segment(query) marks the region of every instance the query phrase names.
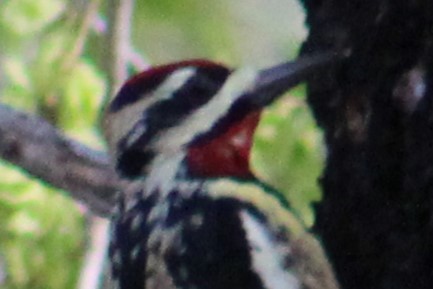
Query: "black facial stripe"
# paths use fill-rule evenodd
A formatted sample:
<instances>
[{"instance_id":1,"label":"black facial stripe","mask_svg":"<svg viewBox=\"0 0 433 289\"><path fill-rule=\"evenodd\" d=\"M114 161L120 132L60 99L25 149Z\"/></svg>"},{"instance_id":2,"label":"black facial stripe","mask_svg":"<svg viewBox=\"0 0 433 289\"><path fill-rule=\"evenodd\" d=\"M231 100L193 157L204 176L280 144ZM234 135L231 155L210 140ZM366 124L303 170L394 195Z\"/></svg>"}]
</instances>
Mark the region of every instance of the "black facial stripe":
<instances>
[{"instance_id":1,"label":"black facial stripe","mask_svg":"<svg viewBox=\"0 0 433 289\"><path fill-rule=\"evenodd\" d=\"M257 179L256 181L258 186L260 186L266 193L271 195L280 203L283 208L293 213L292 208L294 207L289 201L282 193L271 186ZM242 182L242 180L239 181Z\"/></svg>"},{"instance_id":2,"label":"black facial stripe","mask_svg":"<svg viewBox=\"0 0 433 289\"><path fill-rule=\"evenodd\" d=\"M131 105L138 101L142 97L156 88L171 74L159 74L148 77L147 77L145 81L139 81L135 84L128 85L124 85L118 93L116 97L110 105L109 110L112 114L122 109L126 106Z\"/></svg>"},{"instance_id":3,"label":"black facial stripe","mask_svg":"<svg viewBox=\"0 0 433 289\"><path fill-rule=\"evenodd\" d=\"M151 163L155 156L154 152L150 150L145 151L137 149L128 149L118 158L116 168L118 172L120 172L123 177L132 178L138 177L138 176L142 175L143 167L147 164Z\"/></svg>"}]
</instances>

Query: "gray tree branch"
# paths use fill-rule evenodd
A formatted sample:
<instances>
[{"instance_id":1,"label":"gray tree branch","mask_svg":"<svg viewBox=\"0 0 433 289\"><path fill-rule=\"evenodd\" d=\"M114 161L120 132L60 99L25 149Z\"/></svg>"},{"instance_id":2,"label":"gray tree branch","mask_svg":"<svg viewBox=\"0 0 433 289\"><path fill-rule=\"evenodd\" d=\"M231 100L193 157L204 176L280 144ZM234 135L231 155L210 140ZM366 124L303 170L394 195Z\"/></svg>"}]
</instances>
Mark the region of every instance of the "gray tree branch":
<instances>
[{"instance_id":1,"label":"gray tree branch","mask_svg":"<svg viewBox=\"0 0 433 289\"><path fill-rule=\"evenodd\" d=\"M107 217L114 203L115 193L120 185L117 175L111 166L108 157L105 153L94 150L79 143L67 137L46 121L36 116L29 115L0 104L0 157L19 167L31 175L53 186L64 190L77 200L83 203L94 213L103 217Z\"/></svg>"}]
</instances>

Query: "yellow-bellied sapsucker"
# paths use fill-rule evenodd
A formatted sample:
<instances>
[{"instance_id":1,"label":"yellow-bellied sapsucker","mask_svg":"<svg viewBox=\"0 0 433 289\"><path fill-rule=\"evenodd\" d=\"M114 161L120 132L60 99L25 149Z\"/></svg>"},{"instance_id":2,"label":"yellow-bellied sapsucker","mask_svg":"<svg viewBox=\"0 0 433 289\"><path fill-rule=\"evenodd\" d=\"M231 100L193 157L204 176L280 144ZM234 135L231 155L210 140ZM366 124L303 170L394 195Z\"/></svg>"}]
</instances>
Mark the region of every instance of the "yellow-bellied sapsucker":
<instances>
[{"instance_id":1,"label":"yellow-bellied sapsucker","mask_svg":"<svg viewBox=\"0 0 433 289\"><path fill-rule=\"evenodd\" d=\"M122 194L114 216L110 253L113 280L118 289L128 289L334 289L338 287L329 264L318 242L303 226L293 214L287 201L280 193L254 177L249 166L249 158L253 135L263 108L288 89L308 77L317 68L328 64L334 57L329 55L319 55L259 71L246 69L233 71L221 65L202 60L188 61L156 67L141 73L127 81L107 109L104 126L109 145L119 173L130 181L130 185Z\"/></svg>"}]
</instances>

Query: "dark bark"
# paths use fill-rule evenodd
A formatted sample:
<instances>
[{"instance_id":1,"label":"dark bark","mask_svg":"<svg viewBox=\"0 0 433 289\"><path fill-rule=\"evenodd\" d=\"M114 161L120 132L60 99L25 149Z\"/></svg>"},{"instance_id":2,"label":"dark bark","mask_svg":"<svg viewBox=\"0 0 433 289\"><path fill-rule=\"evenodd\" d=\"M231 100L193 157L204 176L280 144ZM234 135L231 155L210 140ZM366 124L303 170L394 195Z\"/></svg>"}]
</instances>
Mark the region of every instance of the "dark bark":
<instances>
[{"instance_id":1,"label":"dark bark","mask_svg":"<svg viewBox=\"0 0 433 289\"><path fill-rule=\"evenodd\" d=\"M305 0L310 35L303 46L302 54L332 49L344 49L350 56L344 63L337 67L318 73L317 77L308 83L308 101L318 123L324 130L327 149L326 167L321 180L324 195L322 201L317 207L317 222L315 229L322 239L343 288L351 289L384 288L433 288L433 133L433 2L426 0Z\"/></svg>"}]
</instances>

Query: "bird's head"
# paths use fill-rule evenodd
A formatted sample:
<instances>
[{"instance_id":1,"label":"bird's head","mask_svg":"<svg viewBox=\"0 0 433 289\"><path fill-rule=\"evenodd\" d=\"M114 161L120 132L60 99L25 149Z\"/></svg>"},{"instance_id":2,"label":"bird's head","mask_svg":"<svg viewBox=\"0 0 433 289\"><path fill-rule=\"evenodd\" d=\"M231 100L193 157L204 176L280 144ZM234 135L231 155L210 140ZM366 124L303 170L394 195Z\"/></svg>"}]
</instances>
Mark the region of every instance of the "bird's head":
<instances>
[{"instance_id":1,"label":"bird's head","mask_svg":"<svg viewBox=\"0 0 433 289\"><path fill-rule=\"evenodd\" d=\"M249 160L253 137L262 109L285 91L312 75L317 68L329 64L336 56L325 54L306 58L258 71L250 69L232 70L220 64L203 60L186 61L155 67L134 76L125 83L108 107L105 115L104 128L112 156L115 158L118 171L126 177L135 177L147 174L157 158L162 156L166 158L181 155L188 174L200 177L210 177L229 176L247 178L252 176L249 165Z\"/></svg>"}]
</instances>

